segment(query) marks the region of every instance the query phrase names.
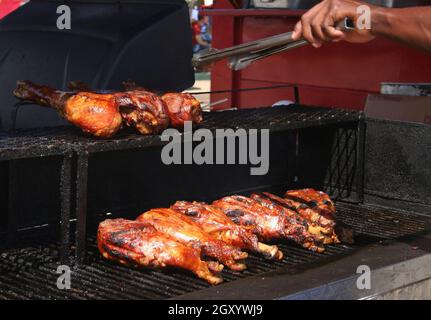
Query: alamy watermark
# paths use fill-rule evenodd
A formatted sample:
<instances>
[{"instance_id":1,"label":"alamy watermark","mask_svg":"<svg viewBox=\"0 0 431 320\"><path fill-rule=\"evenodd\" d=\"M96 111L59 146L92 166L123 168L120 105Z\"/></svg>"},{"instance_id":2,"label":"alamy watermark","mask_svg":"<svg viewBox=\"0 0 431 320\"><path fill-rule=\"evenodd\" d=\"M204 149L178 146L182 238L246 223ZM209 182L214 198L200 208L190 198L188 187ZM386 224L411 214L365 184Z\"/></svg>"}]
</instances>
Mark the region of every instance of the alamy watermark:
<instances>
[{"instance_id":1,"label":"alamy watermark","mask_svg":"<svg viewBox=\"0 0 431 320\"><path fill-rule=\"evenodd\" d=\"M356 23L356 28L359 30L371 30L371 9L369 6L365 5L361 5L357 7L356 12L358 16Z\"/></svg>"},{"instance_id":2,"label":"alamy watermark","mask_svg":"<svg viewBox=\"0 0 431 320\"><path fill-rule=\"evenodd\" d=\"M67 290L71 289L71 270L69 266L65 265L59 265L57 268L56 273L61 275L57 278L56 286L57 285L58 290Z\"/></svg>"},{"instance_id":3,"label":"alamy watermark","mask_svg":"<svg viewBox=\"0 0 431 320\"><path fill-rule=\"evenodd\" d=\"M369 266L365 265L359 265L357 268L356 273L361 275L357 278L356 285L359 290L367 290L371 289L371 270Z\"/></svg>"},{"instance_id":4,"label":"alamy watermark","mask_svg":"<svg viewBox=\"0 0 431 320\"><path fill-rule=\"evenodd\" d=\"M162 141L170 141L162 148L161 157L162 162L166 165L191 164L203 165L222 164L251 164L250 175L266 175L269 169L269 129L249 129L248 131L244 129L216 129L214 134L211 130L202 128L192 131L192 122L185 122L184 127L184 132L180 133L177 129L165 129L161 136Z\"/></svg>"},{"instance_id":5,"label":"alamy watermark","mask_svg":"<svg viewBox=\"0 0 431 320\"><path fill-rule=\"evenodd\" d=\"M71 28L71 10L69 6L67 5L61 5L57 7L56 13L59 14L56 24L58 29L61 30L70 30Z\"/></svg>"}]
</instances>

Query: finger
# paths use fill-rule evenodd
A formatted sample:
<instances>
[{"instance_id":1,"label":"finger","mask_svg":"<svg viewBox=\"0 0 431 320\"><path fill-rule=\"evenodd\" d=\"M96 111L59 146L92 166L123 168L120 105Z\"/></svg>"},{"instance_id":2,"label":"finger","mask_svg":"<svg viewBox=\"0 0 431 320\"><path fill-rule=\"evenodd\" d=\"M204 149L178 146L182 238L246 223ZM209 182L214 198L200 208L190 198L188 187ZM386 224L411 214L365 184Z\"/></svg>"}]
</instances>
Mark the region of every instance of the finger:
<instances>
[{"instance_id":1,"label":"finger","mask_svg":"<svg viewBox=\"0 0 431 320\"><path fill-rule=\"evenodd\" d=\"M319 40L315 40L314 44L313 42L312 45L313 47L318 48L322 47L323 43L323 42Z\"/></svg>"},{"instance_id":2,"label":"finger","mask_svg":"<svg viewBox=\"0 0 431 320\"><path fill-rule=\"evenodd\" d=\"M324 27L324 21L327 14L327 12L326 11L322 11L316 16L315 16L311 22L312 30L314 38L320 42L329 40L325 34L322 28Z\"/></svg>"},{"instance_id":3,"label":"finger","mask_svg":"<svg viewBox=\"0 0 431 320\"><path fill-rule=\"evenodd\" d=\"M301 21L300 21L296 23L292 36L292 39L296 41L297 40L299 40L302 36L302 25Z\"/></svg>"},{"instance_id":4,"label":"finger","mask_svg":"<svg viewBox=\"0 0 431 320\"><path fill-rule=\"evenodd\" d=\"M302 31L303 38L312 44L316 43L315 42L312 31L310 21L310 17L307 15L305 15L301 17Z\"/></svg>"},{"instance_id":5,"label":"finger","mask_svg":"<svg viewBox=\"0 0 431 320\"><path fill-rule=\"evenodd\" d=\"M316 5L312 8L305 14L301 17L302 28L302 32L303 38L310 42L314 47L319 46L320 41L316 41L318 40L314 37L311 23L313 22L316 17L320 16L321 12L327 10L323 10L324 4L325 6L325 1L323 1ZM322 20L323 22L323 17Z\"/></svg>"},{"instance_id":6,"label":"finger","mask_svg":"<svg viewBox=\"0 0 431 320\"><path fill-rule=\"evenodd\" d=\"M327 36L329 38L332 40L340 40L345 38L346 36L345 32L342 31L337 29L334 26L328 25L324 27L324 32Z\"/></svg>"}]
</instances>

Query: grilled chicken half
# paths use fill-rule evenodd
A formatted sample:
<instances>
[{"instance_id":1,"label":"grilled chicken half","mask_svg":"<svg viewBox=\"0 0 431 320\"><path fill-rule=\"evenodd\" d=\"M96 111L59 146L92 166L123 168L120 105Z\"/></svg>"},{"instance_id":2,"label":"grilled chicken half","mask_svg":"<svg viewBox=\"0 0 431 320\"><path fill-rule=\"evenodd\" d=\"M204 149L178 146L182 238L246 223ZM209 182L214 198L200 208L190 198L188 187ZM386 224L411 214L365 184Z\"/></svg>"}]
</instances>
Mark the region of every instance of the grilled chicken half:
<instances>
[{"instance_id":1,"label":"grilled chicken half","mask_svg":"<svg viewBox=\"0 0 431 320\"><path fill-rule=\"evenodd\" d=\"M100 94L89 92L67 92L56 90L47 86L43 86L35 84L30 81L18 81L17 86L13 93L18 99L35 103L39 105L53 108L64 118L87 133L99 137L111 137L122 127L122 117L119 110L119 104L114 94Z\"/></svg>"},{"instance_id":2,"label":"grilled chicken half","mask_svg":"<svg viewBox=\"0 0 431 320\"><path fill-rule=\"evenodd\" d=\"M246 252L242 252L239 248L229 245L224 242L217 239L207 233L194 221L180 212L169 208L159 208L148 211L138 217L136 221L144 222L153 225L158 231L166 234L172 237L186 245L192 248L201 249L203 254L218 260L232 270L239 271L246 269L246 265L237 261L247 258L248 254Z\"/></svg>"},{"instance_id":3,"label":"grilled chicken half","mask_svg":"<svg viewBox=\"0 0 431 320\"><path fill-rule=\"evenodd\" d=\"M199 277L214 285L222 282L221 278L214 275L210 272L208 263L200 259L201 253L199 248L191 247L177 241L172 237L156 230L152 225L140 222L122 219L109 219L104 221L99 225L97 238L99 250L104 258L126 265L149 267L153 268L176 267L192 271Z\"/></svg>"},{"instance_id":4,"label":"grilled chicken half","mask_svg":"<svg viewBox=\"0 0 431 320\"><path fill-rule=\"evenodd\" d=\"M178 201L170 207L182 213L200 225L204 231L216 238L228 244L241 248L241 249L254 251L262 254L270 259L276 259L281 260L284 254L274 245L267 245L258 241L257 235L253 234L250 227L239 225L236 224L227 217L222 210L214 206L201 202L196 202Z\"/></svg>"},{"instance_id":5,"label":"grilled chicken half","mask_svg":"<svg viewBox=\"0 0 431 320\"><path fill-rule=\"evenodd\" d=\"M254 199L239 195L235 195L222 198L213 202L213 205L219 208L234 222L241 225L252 227L253 232L262 240L288 239L312 251L323 252L324 248L320 244L317 238L308 232L306 223L280 213L277 207L273 205L270 207Z\"/></svg>"}]
</instances>

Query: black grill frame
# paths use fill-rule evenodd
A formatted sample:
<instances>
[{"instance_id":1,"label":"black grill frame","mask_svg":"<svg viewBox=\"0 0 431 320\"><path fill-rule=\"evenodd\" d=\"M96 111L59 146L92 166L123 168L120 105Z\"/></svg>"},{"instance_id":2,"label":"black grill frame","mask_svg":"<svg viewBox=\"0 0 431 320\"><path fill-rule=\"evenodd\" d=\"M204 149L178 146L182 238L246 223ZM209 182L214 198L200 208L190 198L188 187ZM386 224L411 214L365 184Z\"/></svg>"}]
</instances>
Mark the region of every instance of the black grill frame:
<instances>
[{"instance_id":1,"label":"black grill frame","mask_svg":"<svg viewBox=\"0 0 431 320\"><path fill-rule=\"evenodd\" d=\"M64 162L62 168L62 180L60 184L62 209L62 242L66 248L70 241L70 224L66 223L70 217L70 202L75 206L77 220L75 237L77 262L82 264L85 260L86 246L87 212L87 192L89 157L94 154L102 152L126 150L136 150L166 144L159 135L144 136L124 131L109 139L101 139L85 136L79 129L67 126L14 131L0 134L0 159L9 160L16 158L30 158L35 156L44 157L55 155L64 155ZM204 114L204 122L198 127L211 130L214 134L216 129L222 128L243 129L268 129L272 132L293 130L337 124L356 123L359 137L357 149L363 150L364 140L363 113L356 111L297 105L227 111L212 112ZM363 152L357 152L357 159L359 166L357 182L361 184L363 172ZM357 202L361 201L363 195L362 186L358 185ZM76 173L71 180L71 166L76 167ZM76 189L76 197L71 200L71 189ZM63 261L66 256L66 249L63 249ZM9 228L15 228L13 222ZM11 217L12 223L15 218ZM75 159L74 164L70 162Z\"/></svg>"},{"instance_id":2,"label":"black grill frame","mask_svg":"<svg viewBox=\"0 0 431 320\"><path fill-rule=\"evenodd\" d=\"M33 133L23 132L18 133L0 133L0 161L9 161L9 178L8 201L8 213L7 244L12 245L17 240L18 218L13 212L14 196L15 191L14 178L14 171L13 160L23 159L51 157L57 156L61 158L59 189L61 195L60 204L61 249L60 258L62 262L68 259L70 243L70 205L72 178L72 163L73 151L66 145L60 144L54 139L47 137L34 135Z\"/></svg>"},{"instance_id":3,"label":"black grill frame","mask_svg":"<svg viewBox=\"0 0 431 320\"><path fill-rule=\"evenodd\" d=\"M32 253L49 262L46 266L35 264L39 267L46 271L59 262L75 265L75 271L82 275L82 285L99 279L96 274L92 276L88 275L90 269L97 273L91 263L96 263L96 267L105 266L106 270L100 274L102 278L109 277L108 269L113 272L119 268L101 260L94 245L95 239L87 236L87 193L89 162L89 157L98 153L125 150L136 150L165 144L159 136L143 136L125 131L110 139L98 139L83 135L76 127L55 127L11 132L0 137L0 155L2 160L8 160L7 155L18 155L23 158L37 156L46 157L58 154L64 155L62 170L62 180L60 185L62 197L61 230L61 247L49 241L39 246L42 252ZM215 112L204 114L205 120L199 127L214 131L219 128L268 129L272 132L287 131L294 132L301 129L331 126L340 126L347 125L355 127L357 138L356 143L358 168L356 172L357 190L355 202L359 203L363 197L362 184L363 177L364 119L362 112L295 105L278 107ZM173 294L158 296L147 296L139 294L121 295L115 294L115 290L102 294L86 295L82 293L63 296L46 296L44 292L54 293L53 289L41 290L43 294L37 295L39 288L32 287L32 280L28 279L30 287L34 289L35 297L46 298L52 297L61 298L106 298L110 297L127 298L165 298L174 296ZM249 262L258 272L247 271L242 274L224 273L226 280L233 280L248 276L255 276L279 268L284 268L290 263L269 262L252 255ZM285 251L292 250L298 257L302 256L323 259L327 256L348 254L353 248L338 246L330 247L325 255L312 254L301 249L282 244L281 246ZM195 276L181 273L179 278L171 275L171 271L153 271L155 276L163 274L185 284L191 283L187 288L197 289L206 287L206 283L196 284ZM69 252L71 224L65 222L70 220L70 209L71 203L75 208L76 220L75 247ZM29 253L23 248L24 263L33 266L33 262L27 262L25 258L32 255L31 247ZM119 272L132 273L139 278L137 271L128 271L123 268ZM124 284L127 288L120 289L135 292L136 288L129 288L130 284ZM5 255L10 258L19 259L13 252ZM38 274L39 269L35 270L30 267L32 271L26 275ZM188 293L177 289L178 294ZM297 263L292 263L293 267L297 268ZM303 257L303 262L310 262ZM8 292L15 292L12 287ZM96 286L101 291L106 290Z\"/></svg>"}]
</instances>

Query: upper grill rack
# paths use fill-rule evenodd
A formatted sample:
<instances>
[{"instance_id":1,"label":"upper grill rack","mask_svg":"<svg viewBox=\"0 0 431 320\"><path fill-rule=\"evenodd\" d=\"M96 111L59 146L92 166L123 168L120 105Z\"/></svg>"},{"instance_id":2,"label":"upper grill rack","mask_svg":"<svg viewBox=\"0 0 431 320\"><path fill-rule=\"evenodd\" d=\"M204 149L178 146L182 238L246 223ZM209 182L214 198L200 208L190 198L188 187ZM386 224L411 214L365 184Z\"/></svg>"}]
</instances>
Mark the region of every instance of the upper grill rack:
<instances>
[{"instance_id":1,"label":"upper grill rack","mask_svg":"<svg viewBox=\"0 0 431 320\"><path fill-rule=\"evenodd\" d=\"M362 113L357 111L293 105L264 108L222 111L205 113L203 123L197 127L213 130L221 128L267 129L274 131L296 129L340 123L358 121ZM41 155L53 150L67 147L77 151L85 150L92 152L108 151L112 150L145 147L163 144L159 135L144 136L133 133L122 132L109 139L98 139L86 136L77 128L61 126L63 127L40 128L29 130L19 130L9 133L0 133L0 156L7 152L22 152L39 149L37 152Z\"/></svg>"},{"instance_id":2,"label":"upper grill rack","mask_svg":"<svg viewBox=\"0 0 431 320\"><path fill-rule=\"evenodd\" d=\"M159 271L144 269L140 270L121 266L102 259L96 248L94 237L90 239L88 264L72 269L70 290L59 290L56 285L58 276L56 271L59 264L57 258L59 254L58 247L48 241L40 244L12 250L0 254L0 299L102 299L155 299L175 297L194 291L200 290L210 287L207 283L190 273L175 269ZM338 219L353 226L356 233L356 244L352 246L344 245L329 245L323 254L314 253L289 243L278 244L285 254L283 261L268 261L259 256L251 254L247 262L248 269L241 273L223 270L223 277L228 282L247 277L258 276L277 270L292 272L309 268L312 264L323 262L327 259L339 258L351 253L360 247L369 243L395 239L419 233L431 229L431 217L409 212L379 207L357 205L337 202Z\"/></svg>"}]
</instances>

